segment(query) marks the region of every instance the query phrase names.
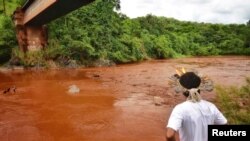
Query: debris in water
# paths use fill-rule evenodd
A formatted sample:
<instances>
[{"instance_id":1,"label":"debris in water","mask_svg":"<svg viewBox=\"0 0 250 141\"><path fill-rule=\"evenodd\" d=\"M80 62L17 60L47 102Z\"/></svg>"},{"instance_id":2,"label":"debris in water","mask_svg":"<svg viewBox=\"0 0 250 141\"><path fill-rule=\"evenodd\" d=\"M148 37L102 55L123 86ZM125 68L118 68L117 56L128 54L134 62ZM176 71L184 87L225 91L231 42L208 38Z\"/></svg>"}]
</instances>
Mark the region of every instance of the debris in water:
<instances>
[{"instance_id":1,"label":"debris in water","mask_svg":"<svg viewBox=\"0 0 250 141\"><path fill-rule=\"evenodd\" d=\"M93 77L98 78L101 76L97 74L93 74Z\"/></svg>"},{"instance_id":2,"label":"debris in water","mask_svg":"<svg viewBox=\"0 0 250 141\"><path fill-rule=\"evenodd\" d=\"M156 106L160 106L165 103L164 99L160 97L156 96L154 96L154 103Z\"/></svg>"},{"instance_id":3,"label":"debris in water","mask_svg":"<svg viewBox=\"0 0 250 141\"><path fill-rule=\"evenodd\" d=\"M10 88L6 88L8 89L4 90L3 94L5 94L9 92L10 90Z\"/></svg>"},{"instance_id":4,"label":"debris in water","mask_svg":"<svg viewBox=\"0 0 250 141\"><path fill-rule=\"evenodd\" d=\"M72 94L79 93L80 91L80 89L75 85L71 85L70 87L69 85L69 89L68 92Z\"/></svg>"},{"instance_id":5,"label":"debris in water","mask_svg":"<svg viewBox=\"0 0 250 141\"><path fill-rule=\"evenodd\" d=\"M16 91L16 87L14 86L12 87L6 88L3 92L3 94L14 94Z\"/></svg>"}]
</instances>

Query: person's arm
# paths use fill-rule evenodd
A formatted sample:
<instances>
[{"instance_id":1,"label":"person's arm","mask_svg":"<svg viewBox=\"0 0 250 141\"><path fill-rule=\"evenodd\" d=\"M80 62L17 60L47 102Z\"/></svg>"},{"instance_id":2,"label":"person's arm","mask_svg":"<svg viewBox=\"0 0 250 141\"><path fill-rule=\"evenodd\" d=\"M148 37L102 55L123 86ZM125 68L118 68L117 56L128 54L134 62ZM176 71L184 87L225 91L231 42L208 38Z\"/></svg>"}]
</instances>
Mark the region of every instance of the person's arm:
<instances>
[{"instance_id":1,"label":"person's arm","mask_svg":"<svg viewBox=\"0 0 250 141\"><path fill-rule=\"evenodd\" d=\"M166 136L166 141L176 141L175 137L176 131L171 128L168 127L167 129Z\"/></svg>"},{"instance_id":2,"label":"person's arm","mask_svg":"<svg viewBox=\"0 0 250 141\"><path fill-rule=\"evenodd\" d=\"M215 114L215 119L214 124L221 125L227 124L227 120L224 116L218 109L214 104Z\"/></svg>"},{"instance_id":3,"label":"person's arm","mask_svg":"<svg viewBox=\"0 0 250 141\"><path fill-rule=\"evenodd\" d=\"M181 108L177 106L173 109L173 110L168 121L167 129L166 134L166 140L169 141L179 141L178 132L177 132L181 127L183 118L182 115Z\"/></svg>"}]
</instances>

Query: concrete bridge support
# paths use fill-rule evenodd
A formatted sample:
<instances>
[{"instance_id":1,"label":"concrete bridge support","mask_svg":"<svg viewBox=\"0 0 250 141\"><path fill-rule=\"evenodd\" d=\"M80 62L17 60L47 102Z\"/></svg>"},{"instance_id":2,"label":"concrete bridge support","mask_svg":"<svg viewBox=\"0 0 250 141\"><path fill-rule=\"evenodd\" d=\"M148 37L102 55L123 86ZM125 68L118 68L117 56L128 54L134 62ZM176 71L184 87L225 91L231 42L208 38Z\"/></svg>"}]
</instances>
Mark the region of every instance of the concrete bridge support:
<instances>
[{"instance_id":1,"label":"concrete bridge support","mask_svg":"<svg viewBox=\"0 0 250 141\"><path fill-rule=\"evenodd\" d=\"M13 15L13 20L15 25L16 31L16 35L18 42L20 50L24 51L22 52L30 51L34 51L43 49L47 44L48 38L48 34L47 30L46 25L28 25L24 24L24 13L21 8L17 8Z\"/></svg>"}]
</instances>

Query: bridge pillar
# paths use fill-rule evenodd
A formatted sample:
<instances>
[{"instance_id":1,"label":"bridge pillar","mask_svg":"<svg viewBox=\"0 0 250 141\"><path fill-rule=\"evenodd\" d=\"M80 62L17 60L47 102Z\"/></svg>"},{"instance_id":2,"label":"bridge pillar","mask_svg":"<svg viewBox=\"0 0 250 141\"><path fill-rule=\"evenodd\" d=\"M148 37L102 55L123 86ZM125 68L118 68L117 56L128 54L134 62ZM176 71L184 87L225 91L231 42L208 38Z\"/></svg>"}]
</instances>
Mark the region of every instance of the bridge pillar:
<instances>
[{"instance_id":1,"label":"bridge pillar","mask_svg":"<svg viewBox=\"0 0 250 141\"><path fill-rule=\"evenodd\" d=\"M48 35L47 29L45 25L37 25L39 26L31 25L27 25L23 24L24 17L24 13L21 8L17 8L14 13L13 16L13 20L15 25L16 31L16 36L18 41L19 49L24 52L31 51L35 51L43 49L47 44L48 37L47 33Z\"/></svg>"}]
</instances>

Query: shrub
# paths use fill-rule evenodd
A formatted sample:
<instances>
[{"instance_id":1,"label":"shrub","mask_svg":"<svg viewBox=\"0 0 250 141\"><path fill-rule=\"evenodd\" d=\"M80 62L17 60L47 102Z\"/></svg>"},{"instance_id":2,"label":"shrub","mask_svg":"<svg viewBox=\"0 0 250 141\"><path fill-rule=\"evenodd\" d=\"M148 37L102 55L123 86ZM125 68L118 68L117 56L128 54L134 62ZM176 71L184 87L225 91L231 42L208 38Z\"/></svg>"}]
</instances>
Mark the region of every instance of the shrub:
<instances>
[{"instance_id":1,"label":"shrub","mask_svg":"<svg viewBox=\"0 0 250 141\"><path fill-rule=\"evenodd\" d=\"M42 51L34 51L25 53L21 51L17 48L16 48L12 50L12 58L10 62L10 64L13 60L17 60L20 62L15 62L16 64L13 64L15 65L17 64L22 65L25 67L42 67L46 65L46 62L44 58L44 52Z\"/></svg>"},{"instance_id":2,"label":"shrub","mask_svg":"<svg viewBox=\"0 0 250 141\"><path fill-rule=\"evenodd\" d=\"M55 40L50 40L49 42L49 46L46 47L44 51L44 58L47 60L56 60L60 57L67 57L69 56L69 52L64 48L66 47L60 46L59 41Z\"/></svg>"},{"instance_id":3,"label":"shrub","mask_svg":"<svg viewBox=\"0 0 250 141\"><path fill-rule=\"evenodd\" d=\"M250 82L250 78L246 78L246 85L243 86L239 88L237 87L232 86L230 87L224 87L220 86L216 87L216 91L217 95L216 102L217 103L219 107L225 115L228 120L229 123L232 124L250 124Z\"/></svg>"}]
</instances>

